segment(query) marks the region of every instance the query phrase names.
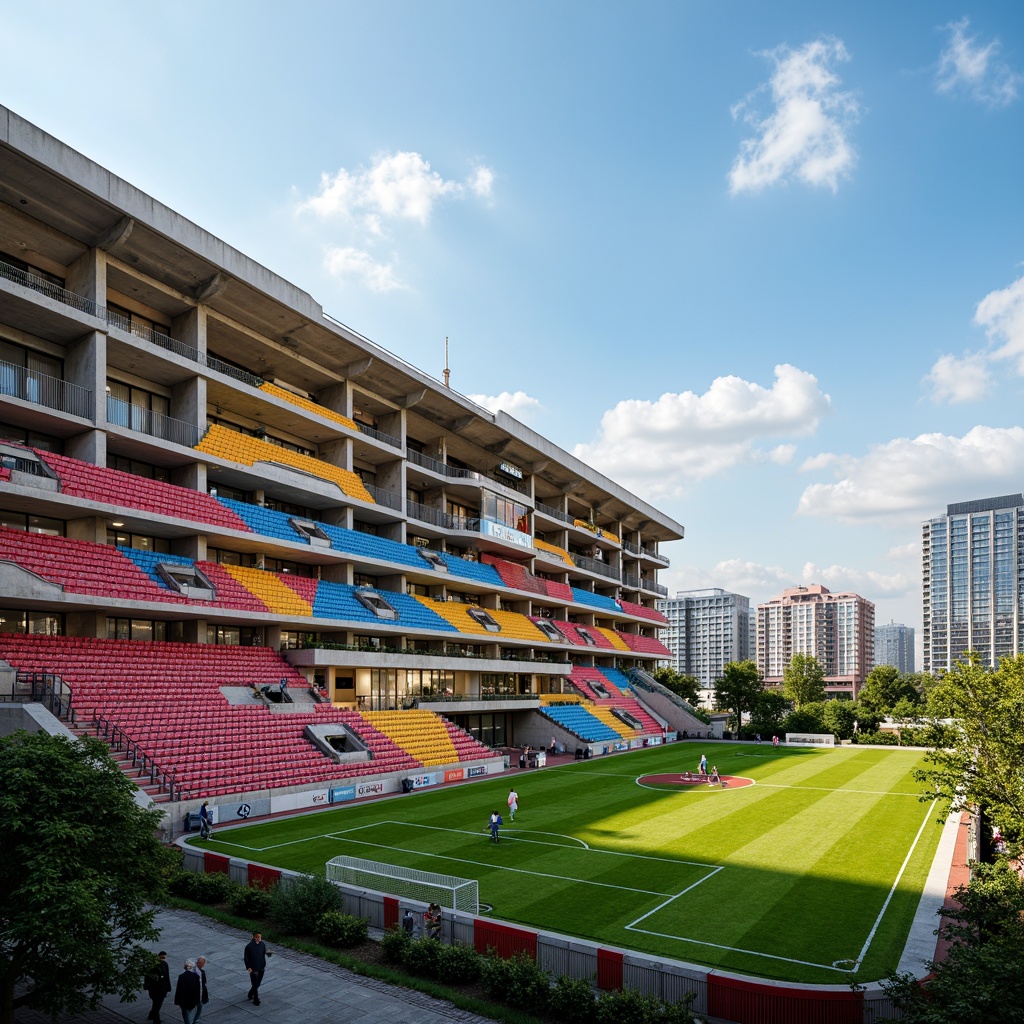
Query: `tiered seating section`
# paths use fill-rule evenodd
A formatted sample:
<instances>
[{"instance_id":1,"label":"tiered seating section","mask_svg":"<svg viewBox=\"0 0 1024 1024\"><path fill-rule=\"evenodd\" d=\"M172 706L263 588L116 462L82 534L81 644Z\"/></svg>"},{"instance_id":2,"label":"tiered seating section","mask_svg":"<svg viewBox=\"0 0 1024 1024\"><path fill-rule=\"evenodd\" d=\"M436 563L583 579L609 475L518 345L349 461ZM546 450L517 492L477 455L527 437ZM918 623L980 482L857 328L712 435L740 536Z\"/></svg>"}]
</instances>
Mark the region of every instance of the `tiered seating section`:
<instances>
[{"instance_id":1,"label":"tiered seating section","mask_svg":"<svg viewBox=\"0 0 1024 1024\"><path fill-rule=\"evenodd\" d=\"M603 708L610 712L613 707L627 712L641 723L643 733L661 734L662 727L646 710L635 696L624 673L616 669L579 666L575 666L569 676L570 681L593 706L587 705L591 710ZM615 727L623 731L623 735L636 735L635 731L626 726L621 720L615 719ZM595 690L595 683L600 689Z\"/></svg>"},{"instance_id":2,"label":"tiered seating section","mask_svg":"<svg viewBox=\"0 0 1024 1024\"><path fill-rule=\"evenodd\" d=\"M262 462L284 465L316 477L335 483L346 495L373 504L373 499L357 474L314 458L240 433L214 423L195 449L204 453L249 466Z\"/></svg>"},{"instance_id":3,"label":"tiered seating section","mask_svg":"<svg viewBox=\"0 0 1024 1024\"><path fill-rule=\"evenodd\" d=\"M293 527L291 515L273 510L118 471L38 449L28 448L56 474L63 493L106 504L306 545L310 538ZM453 578L462 578L496 589L508 588L549 597L558 602L583 604L615 614L622 613L662 623L668 621L657 611L631 602L619 601L533 575L520 564L484 554L480 563L448 553L438 552ZM332 550L430 572L431 564L420 556L418 547L317 521L316 525L330 538ZM249 454L280 462L283 449L214 425L203 442L224 447L242 445ZM262 581L254 589L269 609L276 611L295 606L291 596ZM628 648L613 640L614 648L661 654L660 646L650 651L627 640ZM263 385L286 400L301 404L302 400L273 385ZM571 565L568 553L536 540L537 548L563 553ZM345 486L365 491L360 480L345 478ZM0 481L10 479L10 472L0 473ZM311 614L301 609L287 614ZM352 494L370 501L369 495ZM166 595L150 599L166 600Z\"/></svg>"},{"instance_id":4,"label":"tiered seating section","mask_svg":"<svg viewBox=\"0 0 1024 1024\"><path fill-rule=\"evenodd\" d=\"M598 719L587 707L581 704L544 705L542 711L549 719L588 742L618 741L623 738L620 732Z\"/></svg>"},{"instance_id":5,"label":"tiered seating section","mask_svg":"<svg viewBox=\"0 0 1024 1024\"><path fill-rule=\"evenodd\" d=\"M332 411L307 398L303 398L270 382L263 382L259 389L265 393L303 409L306 411L341 424L354 432L358 432L358 428L354 421L347 417Z\"/></svg>"},{"instance_id":6,"label":"tiered seating section","mask_svg":"<svg viewBox=\"0 0 1024 1024\"><path fill-rule=\"evenodd\" d=\"M424 766L485 758L493 753L429 711L397 712L398 717L415 716L418 736L430 732L431 760L425 761L391 737L398 727L382 728L369 716L323 704L312 705L310 712L274 713L260 703L230 705L220 687L274 686L285 677L295 689L306 682L279 654L267 648L123 641L0 633L0 657L19 670L56 673L69 685L78 723L101 719L117 726L180 786L184 798L281 788L398 771L420 771ZM373 760L340 765L320 753L303 735L306 725L345 724L365 742Z\"/></svg>"},{"instance_id":7,"label":"tiered seating section","mask_svg":"<svg viewBox=\"0 0 1024 1024\"><path fill-rule=\"evenodd\" d=\"M452 740L440 719L430 711L412 709L404 711L363 712L363 716L377 729L415 757L424 765L428 767L454 763L459 759Z\"/></svg>"},{"instance_id":8,"label":"tiered seating section","mask_svg":"<svg viewBox=\"0 0 1024 1024\"><path fill-rule=\"evenodd\" d=\"M150 513L236 530L247 530L240 519L216 499L202 492L91 464L47 451L32 449L39 458L56 473L62 493L90 500Z\"/></svg>"},{"instance_id":9,"label":"tiered seating section","mask_svg":"<svg viewBox=\"0 0 1024 1024\"><path fill-rule=\"evenodd\" d=\"M567 550L539 539L535 537L534 542L535 549L543 552L550 556L554 556L555 560L563 562L566 565L571 567L575 566L575 562Z\"/></svg>"}]
</instances>

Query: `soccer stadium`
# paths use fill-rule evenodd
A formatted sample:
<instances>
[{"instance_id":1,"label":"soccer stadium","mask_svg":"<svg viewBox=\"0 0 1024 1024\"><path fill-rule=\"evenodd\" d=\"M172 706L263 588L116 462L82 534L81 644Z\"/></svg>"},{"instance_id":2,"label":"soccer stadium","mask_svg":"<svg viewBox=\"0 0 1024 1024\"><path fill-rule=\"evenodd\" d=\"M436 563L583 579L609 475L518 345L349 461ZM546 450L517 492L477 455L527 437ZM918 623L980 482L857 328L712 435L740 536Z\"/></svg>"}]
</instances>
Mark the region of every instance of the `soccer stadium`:
<instances>
[{"instance_id":1,"label":"soccer stadium","mask_svg":"<svg viewBox=\"0 0 1024 1024\"><path fill-rule=\"evenodd\" d=\"M0 106L0 686L6 702L42 705L73 733L99 737L146 800L164 807L167 840L192 832L202 803L213 808L214 836L184 843L191 866L252 879L323 868L341 856L476 881L480 895L467 913L451 903L450 938L462 941L558 934L589 944L610 985L629 983L630 956L666 964L699 987L711 972L845 991L897 967L944 832L913 789L916 753L712 743L707 725L649 674L669 653L659 639L664 544L683 538L683 526L503 412L492 413L420 370L325 313L313 297ZM523 808L490 847L486 815L503 805L512 778ZM689 777L712 747L720 783ZM378 924L394 924L397 902L383 883Z\"/></svg>"}]
</instances>

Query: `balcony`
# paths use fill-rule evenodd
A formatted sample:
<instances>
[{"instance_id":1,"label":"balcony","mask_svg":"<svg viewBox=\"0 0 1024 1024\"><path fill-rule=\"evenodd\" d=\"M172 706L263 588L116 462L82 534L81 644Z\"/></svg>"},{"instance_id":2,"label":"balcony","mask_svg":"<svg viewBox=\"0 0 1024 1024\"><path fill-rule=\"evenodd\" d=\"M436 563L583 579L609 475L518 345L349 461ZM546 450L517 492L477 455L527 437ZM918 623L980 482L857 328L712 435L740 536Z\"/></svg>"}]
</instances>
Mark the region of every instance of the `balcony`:
<instances>
[{"instance_id":1,"label":"balcony","mask_svg":"<svg viewBox=\"0 0 1024 1024\"><path fill-rule=\"evenodd\" d=\"M509 478L499 478L489 474L460 467L453 467L410 449L406 453L408 462L441 476L454 480L464 480L476 482L488 481L520 494L529 495L529 487L523 482L516 481Z\"/></svg>"},{"instance_id":2,"label":"balcony","mask_svg":"<svg viewBox=\"0 0 1024 1024\"><path fill-rule=\"evenodd\" d=\"M72 383L10 363L0 361L0 394L15 398L53 410L91 420L93 416L93 392Z\"/></svg>"},{"instance_id":3,"label":"balcony","mask_svg":"<svg viewBox=\"0 0 1024 1024\"><path fill-rule=\"evenodd\" d=\"M357 421L356 425L360 433L364 434L386 445L401 450L403 446L402 441L398 438L392 436L365 425Z\"/></svg>"},{"instance_id":4,"label":"balcony","mask_svg":"<svg viewBox=\"0 0 1024 1024\"><path fill-rule=\"evenodd\" d=\"M186 447L193 448L200 442L200 430L195 424L180 420L107 396L107 421L110 426L119 426Z\"/></svg>"},{"instance_id":5,"label":"balcony","mask_svg":"<svg viewBox=\"0 0 1024 1024\"><path fill-rule=\"evenodd\" d=\"M614 568L603 561L575 554L572 556L575 564L578 568L618 581L621 580L621 574L619 570Z\"/></svg>"}]
</instances>

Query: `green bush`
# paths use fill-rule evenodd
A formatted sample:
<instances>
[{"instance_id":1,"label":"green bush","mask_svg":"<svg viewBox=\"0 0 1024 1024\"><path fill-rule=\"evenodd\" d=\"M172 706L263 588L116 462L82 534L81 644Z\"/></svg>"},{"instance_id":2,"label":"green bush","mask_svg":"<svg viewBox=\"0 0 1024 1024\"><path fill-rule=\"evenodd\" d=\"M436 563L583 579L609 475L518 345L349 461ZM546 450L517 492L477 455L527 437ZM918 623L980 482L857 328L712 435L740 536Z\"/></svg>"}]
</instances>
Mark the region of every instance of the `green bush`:
<instances>
[{"instance_id":1,"label":"green bush","mask_svg":"<svg viewBox=\"0 0 1024 1024\"><path fill-rule=\"evenodd\" d=\"M393 928L386 930L380 942L383 959L387 964L403 964L408 947L412 945L411 936L401 928Z\"/></svg>"},{"instance_id":2,"label":"green bush","mask_svg":"<svg viewBox=\"0 0 1024 1024\"><path fill-rule=\"evenodd\" d=\"M410 942L404 952L403 964L411 973L425 977L434 977L438 974L442 951L446 948L436 940L424 937Z\"/></svg>"},{"instance_id":3,"label":"green bush","mask_svg":"<svg viewBox=\"0 0 1024 1024\"><path fill-rule=\"evenodd\" d=\"M229 904L232 912L238 916L250 919L260 919L266 917L269 911L271 899L271 891L259 886L237 885L229 896Z\"/></svg>"},{"instance_id":4,"label":"green bush","mask_svg":"<svg viewBox=\"0 0 1024 1024\"><path fill-rule=\"evenodd\" d=\"M564 1024L590 1024L596 1011L596 1000L590 981L563 975L557 978L555 984L550 990L549 1001L549 1013L555 1019Z\"/></svg>"},{"instance_id":5,"label":"green bush","mask_svg":"<svg viewBox=\"0 0 1024 1024\"><path fill-rule=\"evenodd\" d=\"M636 989L603 993L598 1000L595 1018L596 1024L661 1024L665 1004L656 997L643 995Z\"/></svg>"},{"instance_id":6,"label":"green bush","mask_svg":"<svg viewBox=\"0 0 1024 1024\"><path fill-rule=\"evenodd\" d=\"M481 976L486 990L491 997L514 1008L537 1014L545 1012L549 1003L550 991L549 976L526 951L522 951L507 959L492 955L486 958L482 964Z\"/></svg>"},{"instance_id":7,"label":"green bush","mask_svg":"<svg viewBox=\"0 0 1024 1024\"><path fill-rule=\"evenodd\" d=\"M368 933L368 919L336 911L327 911L317 919L314 931L317 939L324 945L340 948L347 948L359 945L366 940Z\"/></svg>"},{"instance_id":8,"label":"green bush","mask_svg":"<svg viewBox=\"0 0 1024 1024\"><path fill-rule=\"evenodd\" d=\"M888 731L879 731L870 733L858 732L853 738L855 743L866 745L884 745L899 746L899 739L895 733Z\"/></svg>"},{"instance_id":9,"label":"green bush","mask_svg":"<svg viewBox=\"0 0 1024 1024\"><path fill-rule=\"evenodd\" d=\"M227 902L231 897L234 884L225 873L204 873L181 870L169 880L169 889L172 894L206 905L210 905Z\"/></svg>"},{"instance_id":10,"label":"green bush","mask_svg":"<svg viewBox=\"0 0 1024 1024\"><path fill-rule=\"evenodd\" d=\"M329 911L340 911L342 907L342 891L327 879L324 874L299 876L272 889L268 916L271 922L280 930L293 935L307 934L318 919Z\"/></svg>"},{"instance_id":11,"label":"green bush","mask_svg":"<svg viewBox=\"0 0 1024 1024\"><path fill-rule=\"evenodd\" d=\"M482 968L482 959L472 947L456 945L441 946L437 961L437 979L447 985L460 985L472 983L480 977Z\"/></svg>"}]
</instances>

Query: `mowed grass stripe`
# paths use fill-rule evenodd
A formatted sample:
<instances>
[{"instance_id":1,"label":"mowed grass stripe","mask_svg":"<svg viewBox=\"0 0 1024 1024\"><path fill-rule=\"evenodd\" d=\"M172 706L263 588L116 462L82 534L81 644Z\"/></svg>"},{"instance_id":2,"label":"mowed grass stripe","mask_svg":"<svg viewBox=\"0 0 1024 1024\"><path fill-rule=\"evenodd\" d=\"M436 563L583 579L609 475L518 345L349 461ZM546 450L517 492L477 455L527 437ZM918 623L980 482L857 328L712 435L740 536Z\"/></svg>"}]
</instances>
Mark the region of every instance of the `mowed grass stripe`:
<instances>
[{"instance_id":1,"label":"mowed grass stripe","mask_svg":"<svg viewBox=\"0 0 1024 1024\"><path fill-rule=\"evenodd\" d=\"M342 847L366 857L480 879L481 897L499 918L641 950L791 981L837 981L831 961L858 956L920 825L925 810L907 794L915 791L910 772L922 755L906 751L792 750L724 743L683 743L592 761L361 804L217 833L211 848L230 854L223 841L230 836L255 860L315 872ZM860 980L874 980L894 968L938 834L926 829L866 956ZM722 773L751 777L759 785L734 791L699 787L660 792L635 784L645 774L693 770L703 750ZM521 807L499 845L490 843L483 829L491 809L506 813L505 797L514 781ZM655 910L650 918L667 937L627 930L631 923ZM803 963L769 959L782 955ZM264 848L255 855L242 847Z\"/></svg>"}]
</instances>

